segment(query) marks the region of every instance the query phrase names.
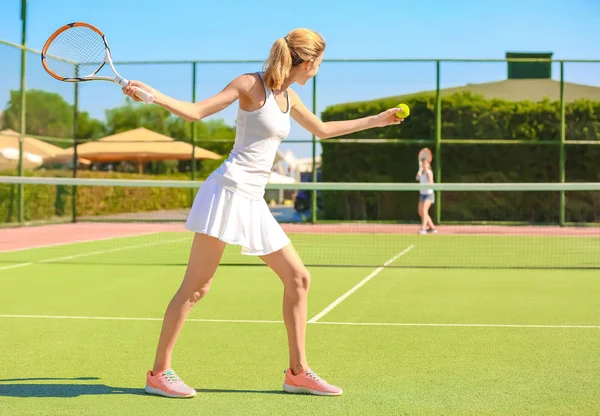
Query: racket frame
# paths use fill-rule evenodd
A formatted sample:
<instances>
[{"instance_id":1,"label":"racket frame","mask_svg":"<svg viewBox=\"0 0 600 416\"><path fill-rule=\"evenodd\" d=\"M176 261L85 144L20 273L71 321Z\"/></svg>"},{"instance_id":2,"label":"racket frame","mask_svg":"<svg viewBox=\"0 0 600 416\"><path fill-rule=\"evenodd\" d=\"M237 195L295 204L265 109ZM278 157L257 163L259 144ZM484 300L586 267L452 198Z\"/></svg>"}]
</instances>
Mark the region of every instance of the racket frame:
<instances>
[{"instance_id":1,"label":"racket frame","mask_svg":"<svg viewBox=\"0 0 600 416\"><path fill-rule=\"evenodd\" d=\"M422 160L427 160L430 164L432 161L433 157L432 153L430 149L425 147L420 150L418 154L418 162L420 167L422 164Z\"/></svg>"},{"instance_id":2,"label":"racket frame","mask_svg":"<svg viewBox=\"0 0 600 416\"><path fill-rule=\"evenodd\" d=\"M48 74L59 81L68 82L106 81L113 82L123 87L128 85L129 81L121 76L117 71L114 66L110 49L108 42L104 34L97 28L89 24L82 22L73 22L62 27L55 31L47 40L42 50L41 57L42 65ZM90 29L97 33L101 38L105 47L105 56L104 61L100 63L97 69L88 75L80 77L61 77L49 68L46 61L47 51L54 40L62 33L74 27L85 27ZM136 87L136 96L144 101L147 105L154 101L154 96ZM103 76L95 75L108 63L116 77ZM74 65L78 65L78 63L62 59L63 61Z\"/></svg>"}]
</instances>

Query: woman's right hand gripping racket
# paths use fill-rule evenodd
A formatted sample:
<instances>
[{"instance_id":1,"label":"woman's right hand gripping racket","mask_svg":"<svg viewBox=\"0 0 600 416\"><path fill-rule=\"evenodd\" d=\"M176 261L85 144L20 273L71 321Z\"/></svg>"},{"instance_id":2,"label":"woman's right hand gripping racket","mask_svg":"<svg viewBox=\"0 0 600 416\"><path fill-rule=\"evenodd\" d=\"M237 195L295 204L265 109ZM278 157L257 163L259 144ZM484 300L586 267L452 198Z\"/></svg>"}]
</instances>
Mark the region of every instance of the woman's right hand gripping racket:
<instances>
[{"instance_id":1,"label":"woman's right hand gripping racket","mask_svg":"<svg viewBox=\"0 0 600 416\"><path fill-rule=\"evenodd\" d=\"M119 75L114 67L109 46L105 36L99 29L86 23L77 22L63 26L50 36L43 47L41 57L43 67L55 79L66 82L80 82L97 80L114 82L122 87L128 86L129 81ZM136 96L149 105L155 100L153 95L137 87ZM114 77L97 75L107 63L114 73Z\"/></svg>"}]
</instances>

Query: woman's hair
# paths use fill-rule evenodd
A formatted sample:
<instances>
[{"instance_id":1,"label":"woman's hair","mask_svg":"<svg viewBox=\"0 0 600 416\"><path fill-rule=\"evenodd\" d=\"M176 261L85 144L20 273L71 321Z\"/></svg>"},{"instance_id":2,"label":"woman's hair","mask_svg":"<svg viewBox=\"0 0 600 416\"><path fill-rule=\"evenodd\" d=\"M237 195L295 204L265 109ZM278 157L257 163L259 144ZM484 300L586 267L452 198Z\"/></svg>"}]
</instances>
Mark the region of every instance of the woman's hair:
<instances>
[{"instance_id":1,"label":"woman's hair","mask_svg":"<svg viewBox=\"0 0 600 416\"><path fill-rule=\"evenodd\" d=\"M269 57L264 67L264 76L267 86L271 89L279 89L290 72L291 68L304 62L317 59L324 51L326 45L324 40L320 34L312 30L303 28L291 30L286 36L275 41L271 48Z\"/></svg>"}]
</instances>

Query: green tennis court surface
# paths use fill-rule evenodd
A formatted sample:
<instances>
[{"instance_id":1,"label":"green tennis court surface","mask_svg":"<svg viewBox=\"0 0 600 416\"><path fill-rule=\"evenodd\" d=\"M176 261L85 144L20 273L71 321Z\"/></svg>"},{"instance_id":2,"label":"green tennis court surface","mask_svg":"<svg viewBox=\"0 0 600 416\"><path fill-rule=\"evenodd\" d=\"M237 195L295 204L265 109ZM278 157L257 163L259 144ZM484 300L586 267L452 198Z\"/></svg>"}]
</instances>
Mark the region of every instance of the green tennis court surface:
<instances>
[{"instance_id":1,"label":"green tennis court surface","mask_svg":"<svg viewBox=\"0 0 600 416\"><path fill-rule=\"evenodd\" d=\"M228 248L209 295L194 308L175 349L174 369L200 393L192 400L165 399L144 394L145 372L151 367L163 311L183 277L192 234L167 232L155 234L0 253L0 415L132 415L193 413L211 415L355 414L442 415L592 415L600 409L600 300L599 241L597 236L490 235L336 234L289 234L308 265L313 263L309 305L308 356L312 368L324 378L344 388L344 396L330 398L286 395L281 390L287 359L287 342L281 318L282 283L259 259L239 256L239 247Z\"/></svg>"}]
</instances>

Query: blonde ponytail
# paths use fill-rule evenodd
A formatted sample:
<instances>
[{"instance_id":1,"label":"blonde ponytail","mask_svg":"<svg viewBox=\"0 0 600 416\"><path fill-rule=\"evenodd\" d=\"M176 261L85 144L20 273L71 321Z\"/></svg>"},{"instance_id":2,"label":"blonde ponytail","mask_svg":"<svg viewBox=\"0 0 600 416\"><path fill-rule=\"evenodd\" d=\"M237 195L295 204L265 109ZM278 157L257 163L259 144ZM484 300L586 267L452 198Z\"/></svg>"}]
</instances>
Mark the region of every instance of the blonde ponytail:
<instances>
[{"instance_id":1,"label":"blonde ponytail","mask_svg":"<svg viewBox=\"0 0 600 416\"><path fill-rule=\"evenodd\" d=\"M279 38L272 46L269 57L265 65L264 72L265 81L268 87L272 89L279 89L289 74L292 67L292 56L288 44L284 38Z\"/></svg>"},{"instance_id":2,"label":"blonde ponytail","mask_svg":"<svg viewBox=\"0 0 600 416\"><path fill-rule=\"evenodd\" d=\"M325 51L325 42L321 35L314 31L309 29L299 28L301 29L294 29L283 38L278 39L272 46L269 57L264 66L264 77L266 85L271 89L275 90L280 89L288 76L292 67L311 60L315 60Z\"/></svg>"}]
</instances>

